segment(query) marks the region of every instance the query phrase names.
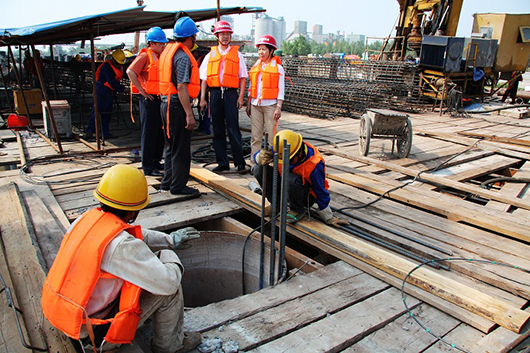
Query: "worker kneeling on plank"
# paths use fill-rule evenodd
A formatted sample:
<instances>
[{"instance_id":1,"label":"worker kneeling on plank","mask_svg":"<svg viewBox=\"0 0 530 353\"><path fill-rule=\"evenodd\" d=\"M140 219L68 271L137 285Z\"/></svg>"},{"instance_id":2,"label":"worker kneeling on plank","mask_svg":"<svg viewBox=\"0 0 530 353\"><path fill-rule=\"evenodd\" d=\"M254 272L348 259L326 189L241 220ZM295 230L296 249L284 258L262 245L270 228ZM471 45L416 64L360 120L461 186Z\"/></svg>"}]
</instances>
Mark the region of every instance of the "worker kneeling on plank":
<instances>
[{"instance_id":1,"label":"worker kneeling on plank","mask_svg":"<svg viewBox=\"0 0 530 353\"><path fill-rule=\"evenodd\" d=\"M120 344L131 343L138 326L143 324L147 318L151 318L153 325L153 340L151 345L153 352L186 352L196 347L202 341L199 332L183 332L183 296L181 284L183 267L175 251L186 241L200 237L196 229L189 227L167 234L131 225L136 219L139 213L150 201L145 177L138 169L127 165L115 165L104 174L93 194L101 206L82 214L69 228L43 286L42 306L45 317L56 327L70 337L78 352L113 349Z\"/></svg>"},{"instance_id":2,"label":"worker kneeling on plank","mask_svg":"<svg viewBox=\"0 0 530 353\"><path fill-rule=\"evenodd\" d=\"M253 156L257 165L253 169L253 173L263 189L263 168L266 168L267 176L267 184L265 188L267 200L272 203L272 193L273 169L270 165L273 159L273 152L278 150L279 158L281 163L284 139L290 144L289 167L289 173L288 177L289 189L288 201L290 210L286 221L292 223L300 220L303 216L307 206L307 210L316 202L318 206L317 215L328 224L340 228L341 224L347 226L348 222L334 216L330 206L330 195L328 191L329 185L326 179L325 162L317 148L308 143L304 142L300 134L289 130L281 130L274 137L272 151L263 149ZM269 204L264 211L266 216L271 215L271 207ZM282 177L280 174L282 169L280 165L278 169L278 181ZM277 209L279 209L279 197L277 197ZM277 137L279 137L279 146L277 146ZM281 181L276 184L280 187Z\"/></svg>"}]
</instances>

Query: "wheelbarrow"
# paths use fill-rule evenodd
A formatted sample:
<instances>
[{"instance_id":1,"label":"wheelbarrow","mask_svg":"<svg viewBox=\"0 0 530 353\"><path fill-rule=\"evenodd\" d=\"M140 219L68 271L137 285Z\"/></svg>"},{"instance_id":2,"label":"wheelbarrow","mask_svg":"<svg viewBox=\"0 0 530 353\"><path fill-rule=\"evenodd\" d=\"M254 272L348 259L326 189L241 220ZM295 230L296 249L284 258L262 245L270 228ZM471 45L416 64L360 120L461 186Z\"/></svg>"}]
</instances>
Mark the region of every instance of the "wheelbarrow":
<instances>
[{"instance_id":1,"label":"wheelbarrow","mask_svg":"<svg viewBox=\"0 0 530 353\"><path fill-rule=\"evenodd\" d=\"M361 154L365 156L368 154L371 140L375 138L392 140L392 153L394 153L395 146L397 145L397 153L400 158L406 158L409 154L411 149L413 132L411 122L407 114L384 109L368 109L361 117L359 132L359 150Z\"/></svg>"}]
</instances>

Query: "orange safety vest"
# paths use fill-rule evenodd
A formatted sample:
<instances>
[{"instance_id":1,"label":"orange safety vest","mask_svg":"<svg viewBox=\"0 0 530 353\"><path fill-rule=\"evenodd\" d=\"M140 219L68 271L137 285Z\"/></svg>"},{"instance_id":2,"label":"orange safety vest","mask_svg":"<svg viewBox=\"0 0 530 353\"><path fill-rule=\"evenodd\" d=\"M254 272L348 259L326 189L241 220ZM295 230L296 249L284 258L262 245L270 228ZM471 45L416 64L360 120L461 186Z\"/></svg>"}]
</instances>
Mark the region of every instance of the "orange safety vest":
<instances>
[{"instance_id":1,"label":"orange safety vest","mask_svg":"<svg viewBox=\"0 0 530 353\"><path fill-rule=\"evenodd\" d=\"M209 87L222 87L239 88L239 61L238 46L232 46L226 55L221 55L218 47L214 45L211 49L207 70L207 83ZM222 61L224 61L224 70L221 85L220 73L220 69Z\"/></svg>"},{"instance_id":2,"label":"orange safety vest","mask_svg":"<svg viewBox=\"0 0 530 353\"><path fill-rule=\"evenodd\" d=\"M187 54L191 61L192 67L190 78L190 83L188 83L188 90L190 98L194 98L198 97L200 90L200 81L199 68L196 60L187 47L181 43L175 43L169 43L160 56L159 71L159 89L161 94L164 95L177 94L178 90L171 81L173 58L177 50L180 48Z\"/></svg>"},{"instance_id":3,"label":"orange safety vest","mask_svg":"<svg viewBox=\"0 0 530 353\"><path fill-rule=\"evenodd\" d=\"M104 63L99 66L95 74L96 82L98 81L100 72L103 65L105 65L105 63L108 63L115 73L115 77L118 82L120 82L124 75L123 68L118 69L111 64L111 61L105 61ZM106 82L103 84L112 90L114 90L111 85L107 82Z\"/></svg>"},{"instance_id":4,"label":"orange safety vest","mask_svg":"<svg viewBox=\"0 0 530 353\"><path fill-rule=\"evenodd\" d=\"M65 236L60 248L43 286L42 303L43 313L50 323L70 337L79 340L81 325L86 324L89 335L92 331L92 325L111 323L110 327L104 339L108 342L117 344L130 343L134 338L140 318L141 311L139 303L141 288L128 282L124 282L121 291L119 303L119 312L111 319L101 319L87 318L86 306L97 283L102 278L118 278L110 274L102 272L100 268L102 257L107 246L121 231L125 230L138 239L142 239L141 226L131 226L113 214L102 211L99 207L85 213Z\"/></svg>"},{"instance_id":5,"label":"orange safety vest","mask_svg":"<svg viewBox=\"0 0 530 353\"><path fill-rule=\"evenodd\" d=\"M301 176L304 184L307 182L311 183L310 176L316 166L319 162L324 160L317 148L306 142L302 142L314 151L313 156L307 158L304 162L297 166L293 168L292 172ZM329 187L327 179L324 179L324 187L327 191ZM316 198L314 191L310 188L310 193ZM280 162L279 171L281 175L281 163ZM300 148L304 148L303 146ZM324 169L325 172L325 166Z\"/></svg>"},{"instance_id":6,"label":"orange safety vest","mask_svg":"<svg viewBox=\"0 0 530 353\"><path fill-rule=\"evenodd\" d=\"M249 72L249 76L251 83L251 89L250 96L253 98L258 98L258 78L260 71L262 75L261 79L262 85L262 95L261 99L277 99L279 92L279 84L280 74L277 65L281 64L281 63L278 57L273 57L268 65L262 71L262 65L261 58L257 61Z\"/></svg>"},{"instance_id":7,"label":"orange safety vest","mask_svg":"<svg viewBox=\"0 0 530 353\"><path fill-rule=\"evenodd\" d=\"M147 81L141 84L147 94L155 95L159 95L159 60L158 56L154 51L149 48L144 48L140 51L139 56L146 51L148 59L147 74ZM131 92L138 95L139 91L131 82Z\"/></svg>"}]
</instances>

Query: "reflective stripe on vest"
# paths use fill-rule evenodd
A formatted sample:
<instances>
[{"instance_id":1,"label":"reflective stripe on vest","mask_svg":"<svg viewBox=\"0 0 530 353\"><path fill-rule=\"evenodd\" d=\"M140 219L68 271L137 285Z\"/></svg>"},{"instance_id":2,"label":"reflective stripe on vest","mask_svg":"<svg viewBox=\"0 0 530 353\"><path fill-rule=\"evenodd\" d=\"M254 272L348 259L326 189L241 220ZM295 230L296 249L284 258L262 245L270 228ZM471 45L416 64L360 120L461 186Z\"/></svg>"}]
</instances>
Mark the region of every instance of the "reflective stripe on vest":
<instances>
[{"instance_id":1,"label":"reflective stripe on vest","mask_svg":"<svg viewBox=\"0 0 530 353\"><path fill-rule=\"evenodd\" d=\"M214 45L211 49L207 70L207 83L209 87L220 87L239 88L239 61L238 46L232 46L226 55L221 55L218 47ZM222 80L220 78L220 69L222 61L224 64L224 68Z\"/></svg>"},{"instance_id":2,"label":"reflective stripe on vest","mask_svg":"<svg viewBox=\"0 0 530 353\"><path fill-rule=\"evenodd\" d=\"M42 308L45 316L51 324L73 339L79 339L82 325L86 323L86 306L99 279L103 277L108 278L117 278L107 273L102 273L100 268L102 257L107 246L121 231L125 230L138 239L142 239L141 227L137 226L131 226L116 216L97 208L84 213L76 222L70 231L65 235L58 253L44 283L42 297ZM141 312L139 304L140 288L125 281L121 291L119 307L119 311L112 319L89 319L92 325L96 325L111 322L110 328L105 337L105 341L113 343L130 343L134 337L140 317Z\"/></svg>"},{"instance_id":3,"label":"reflective stripe on vest","mask_svg":"<svg viewBox=\"0 0 530 353\"><path fill-rule=\"evenodd\" d=\"M123 77L124 73L122 68L118 69L114 67L111 63L111 61L105 61L104 63L99 66L95 74L96 82L98 82L101 69L106 63L112 68L115 74L115 78L119 83ZM103 84L112 90L114 90L114 89L108 82L108 81Z\"/></svg>"},{"instance_id":4,"label":"reflective stripe on vest","mask_svg":"<svg viewBox=\"0 0 530 353\"><path fill-rule=\"evenodd\" d=\"M180 43L169 43L160 56L159 69L159 85L160 93L163 95L177 94L178 90L173 84L171 80L173 58L177 50L180 48L187 54L190 59L192 66L190 78L190 82L188 84L188 91L190 98L194 98L198 97L200 90L200 80L198 64L196 60L187 47Z\"/></svg>"},{"instance_id":5,"label":"reflective stripe on vest","mask_svg":"<svg viewBox=\"0 0 530 353\"><path fill-rule=\"evenodd\" d=\"M147 94L155 95L159 95L159 59L157 55L154 51L149 48L144 48L140 51L139 56L146 51L148 59L148 65L146 70L147 74L147 81L141 83L144 90ZM132 83L132 93L137 94L140 92Z\"/></svg>"},{"instance_id":6,"label":"reflective stripe on vest","mask_svg":"<svg viewBox=\"0 0 530 353\"><path fill-rule=\"evenodd\" d=\"M258 98L258 81L259 73L261 73L262 93L261 99L277 99L279 92L279 84L280 74L278 68L279 60L277 60L277 57L273 57L268 65L262 71L262 63L261 58L257 61L249 72L249 76L251 83L251 89L250 96L253 98Z\"/></svg>"}]
</instances>

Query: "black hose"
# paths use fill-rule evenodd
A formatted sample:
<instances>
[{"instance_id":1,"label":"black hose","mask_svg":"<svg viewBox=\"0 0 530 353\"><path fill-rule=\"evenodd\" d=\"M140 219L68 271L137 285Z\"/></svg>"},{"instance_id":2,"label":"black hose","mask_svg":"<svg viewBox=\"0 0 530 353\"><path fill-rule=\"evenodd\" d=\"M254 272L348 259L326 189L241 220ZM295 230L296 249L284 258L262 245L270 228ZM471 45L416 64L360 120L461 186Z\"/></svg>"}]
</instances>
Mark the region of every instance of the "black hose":
<instances>
[{"instance_id":1,"label":"black hose","mask_svg":"<svg viewBox=\"0 0 530 353\"><path fill-rule=\"evenodd\" d=\"M518 183L530 183L530 178L523 178L503 177L500 177L496 178L490 179L481 183L480 187L485 189L489 189L492 187L488 185L499 182Z\"/></svg>"}]
</instances>

